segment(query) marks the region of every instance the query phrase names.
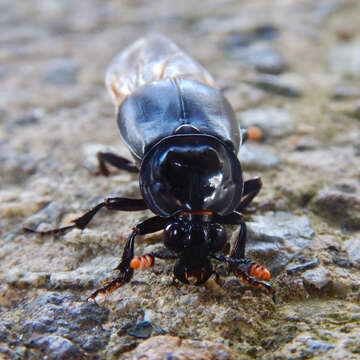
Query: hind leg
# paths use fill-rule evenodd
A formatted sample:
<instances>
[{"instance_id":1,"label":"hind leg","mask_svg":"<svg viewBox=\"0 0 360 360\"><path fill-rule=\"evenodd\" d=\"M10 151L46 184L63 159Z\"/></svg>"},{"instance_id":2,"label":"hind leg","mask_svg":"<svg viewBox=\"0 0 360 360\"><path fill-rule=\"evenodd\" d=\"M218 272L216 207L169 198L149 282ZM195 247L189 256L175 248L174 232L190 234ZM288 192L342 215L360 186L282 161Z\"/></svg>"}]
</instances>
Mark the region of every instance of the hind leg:
<instances>
[{"instance_id":1,"label":"hind leg","mask_svg":"<svg viewBox=\"0 0 360 360\"><path fill-rule=\"evenodd\" d=\"M140 172L136 165L132 162L124 158L112 153L108 152L98 152L97 156L99 163L99 168L101 173L105 176L109 176L110 172L106 165L107 164L109 164L121 170L124 170L132 173L136 173Z\"/></svg>"}]
</instances>

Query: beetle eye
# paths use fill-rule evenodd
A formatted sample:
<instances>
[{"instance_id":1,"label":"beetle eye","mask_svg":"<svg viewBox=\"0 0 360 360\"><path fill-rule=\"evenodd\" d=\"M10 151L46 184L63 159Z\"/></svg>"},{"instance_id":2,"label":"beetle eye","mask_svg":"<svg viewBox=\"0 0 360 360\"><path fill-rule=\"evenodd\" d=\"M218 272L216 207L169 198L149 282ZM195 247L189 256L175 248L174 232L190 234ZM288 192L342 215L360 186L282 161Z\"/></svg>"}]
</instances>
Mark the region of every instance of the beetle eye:
<instances>
[{"instance_id":1,"label":"beetle eye","mask_svg":"<svg viewBox=\"0 0 360 360\"><path fill-rule=\"evenodd\" d=\"M183 243L182 238L183 240L184 233L183 229L177 223L173 223L168 225L167 225L163 233L163 235L164 245L168 248L175 251L179 251L183 249Z\"/></svg>"}]
</instances>

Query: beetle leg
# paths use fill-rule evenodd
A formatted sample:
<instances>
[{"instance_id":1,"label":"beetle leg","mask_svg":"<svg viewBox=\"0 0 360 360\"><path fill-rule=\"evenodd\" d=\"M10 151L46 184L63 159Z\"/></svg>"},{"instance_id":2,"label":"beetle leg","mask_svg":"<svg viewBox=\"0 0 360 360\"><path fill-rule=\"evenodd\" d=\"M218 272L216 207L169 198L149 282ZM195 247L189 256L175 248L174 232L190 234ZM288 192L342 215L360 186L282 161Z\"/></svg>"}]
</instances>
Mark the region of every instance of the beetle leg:
<instances>
[{"instance_id":1,"label":"beetle leg","mask_svg":"<svg viewBox=\"0 0 360 360\"><path fill-rule=\"evenodd\" d=\"M106 152L99 152L97 155L99 166L100 172L105 176L109 176L110 172L106 165L106 163L107 163L119 169L129 171L127 172L137 173L140 171L139 170L134 163L124 158L112 153Z\"/></svg>"},{"instance_id":2,"label":"beetle leg","mask_svg":"<svg viewBox=\"0 0 360 360\"><path fill-rule=\"evenodd\" d=\"M227 263L229 271L233 271L234 275L249 285L256 287L261 285L271 290L271 285L261 281L256 280L251 276L254 276L260 280L268 280L270 277L270 273L267 269L245 257L246 233L246 225L242 215L236 211L226 216L221 216L217 215L214 220L223 224L236 224L240 225L240 229L238 237L230 252L229 257L226 257L222 255L215 255L214 257L218 260Z\"/></svg>"},{"instance_id":3,"label":"beetle leg","mask_svg":"<svg viewBox=\"0 0 360 360\"><path fill-rule=\"evenodd\" d=\"M273 207L273 203L267 203L261 204L257 206L253 206L249 207L249 206L253 199L257 196L261 189L262 185L261 178L258 177L251 179L244 182L243 196L238 207L236 211L246 214L250 214L255 212L258 210L268 210Z\"/></svg>"},{"instance_id":4,"label":"beetle leg","mask_svg":"<svg viewBox=\"0 0 360 360\"><path fill-rule=\"evenodd\" d=\"M130 263L130 267L135 270L144 270L153 266L155 262L155 257L153 253L150 253L146 254L139 256L133 258Z\"/></svg>"},{"instance_id":5,"label":"beetle leg","mask_svg":"<svg viewBox=\"0 0 360 360\"><path fill-rule=\"evenodd\" d=\"M258 194L260 191L262 186L262 182L260 178L256 176L256 178L251 179L244 182L244 185L243 196L238 207L237 206L237 211L242 212L246 212L246 208L251 202ZM250 212L253 212L252 208Z\"/></svg>"},{"instance_id":6,"label":"beetle leg","mask_svg":"<svg viewBox=\"0 0 360 360\"><path fill-rule=\"evenodd\" d=\"M237 258L237 259L246 257L245 256L246 234L246 227L245 223L244 218L241 213L235 211L235 212L225 216L215 215L214 218L214 222L226 225L240 225L240 231L237 239L233 247L230 252L229 256L233 258Z\"/></svg>"},{"instance_id":7,"label":"beetle leg","mask_svg":"<svg viewBox=\"0 0 360 360\"><path fill-rule=\"evenodd\" d=\"M214 271L213 272L214 276L215 274L215 281L217 284L217 285L221 286L220 280L220 276L218 272Z\"/></svg>"},{"instance_id":8,"label":"beetle leg","mask_svg":"<svg viewBox=\"0 0 360 360\"><path fill-rule=\"evenodd\" d=\"M240 259L245 258L245 250L247 237L246 234L247 233L246 229L246 225L244 221L240 221L240 229L238 237L230 251L229 255L231 258Z\"/></svg>"},{"instance_id":9,"label":"beetle leg","mask_svg":"<svg viewBox=\"0 0 360 360\"><path fill-rule=\"evenodd\" d=\"M77 228L83 230L97 213L103 208L110 210L127 211L133 211L144 210L148 208L143 199L135 199L123 198L117 197L119 198L108 198L103 202L97 205L93 208L77 219L73 220L73 224L58 228L46 231L38 231L28 227L24 226L23 229L26 232L30 232L37 233L41 235L53 235L65 232L73 228Z\"/></svg>"},{"instance_id":10,"label":"beetle leg","mask_svg":"<svg viewBox=\"0 0 360 360\"><path fill-rule=\"evenodd\" d=\"M178 290L180 290L180 284L176 276L173 276L172 285Z\"/></svg>"},{"instance_id":11,"label":"beetle leg","mask_svg":"<svg viewBox=\"0 0 360 360\"><path fill-rule=\"evenodd\" d=\"M158 216L154 216L136 225L133 231L129 237L125 245L120 263L115 269L121 271L118 277L109 281L101 288L92 293L87 299L95 302L97 295L109 293L123 285L131 280L133 276L134 270L140 268L136 266L138 263L137 258L134 259L134 249L135 239L137 235L146 235L163 229L170 220L167 218L163 218ZM144 256L151 266L157 253L151 253Z\"/></svg>"},{"instance_id":12,"label":"beetle leg","mask_svg":"<svg viewBox=\"0 0 360 360\"><path fill-rule=\"evenodd\" d=\"M250 260L249 258L245 258L245 254L246 234L246 223L242 222L238 238L231 250L229 255L231 259L236 260L241 260L248 267L244 270L245 274L251 277L253 276L261 280L268 280L270 277L270 272L266 268L259 264ZM230 265L230 270L235 271L231 267Z\"/></svg>"},{"instance_id":13,"label":"beetle leg","mask_svg":"<svg viewBox=\"0 0 360 360\"><path fill-rule=\"evenodd\" d=\"M257 288L261 286L265 287L267 290L272 291L273 289L271 285L263 281L260 281L255 279L247 273L248 272L240 268L236 268L232 270L234 272L235 276L241 280L246 284L252 287Z\"/></svg>"},{"instance_id":14,"label":"beetle leg","mask_svg":"<svg viewBox=\"0 0 360 360\"><path fill-rule=\"evenodd\" d=\"M133 258L130 263L130 267L134 269L135 270L144 270L151 267L155 264L155 260L156 258L163 259L177 259L178 255L174 253L166 252L160 250L160 251L156 252L152 252L139 256Z\"/></svg>"},{"instance_id":15,"label":"beetle leg","mask_svg":"<svg viewBox=\"0 0 360 360\"><path fill-rule=\"evenodd\" d=\"M214 255L213 257L217 260L226 263L229 267L229 268L235 275L238 278L248 285L257 288L262 286L269 290L273 290L272 289L271 285L263 281L258 280L268 280L270 277L270 272L262 266L254 262L247 258L236 259L222 255ZM256 277L257 279L253 278Z\"/></svg>"}]
</instances>

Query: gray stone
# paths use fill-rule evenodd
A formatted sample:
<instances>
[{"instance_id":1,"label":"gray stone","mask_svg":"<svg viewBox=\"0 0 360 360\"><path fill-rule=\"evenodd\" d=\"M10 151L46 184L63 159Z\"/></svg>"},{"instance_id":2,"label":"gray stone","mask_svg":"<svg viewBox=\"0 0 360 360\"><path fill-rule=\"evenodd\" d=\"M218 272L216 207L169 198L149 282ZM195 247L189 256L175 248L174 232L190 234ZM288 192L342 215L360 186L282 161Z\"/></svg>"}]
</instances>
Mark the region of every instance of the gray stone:
<instances>
[{"instance_id":1,"label":"gray stone","mask_svg":"<svg viewBox=\"0 0 360 360\"><path fill-rule=\"evenodd\" d=\"M359 98L360 96L360 87L358 87L344 83L341 83L336 86L333 93L333 98L337 100L342 100L346 99Z\"/></svg>"},{"instance_id":2,"label":"gray stone","mask_svg":"<svg viewBox=\"0 0 360 360\"><path fill-rule=\"evenodd\" d=\"M321 189L315 198L312 205L313 208L316 213L341 226L353 230L360 229L360 183L354 179L345 179L329 185L328 185Z\"/></svg>"},{"instance_id":3,"label":"gray stone","mask_svg":"<svg viewBox=\"0 0 360 360\"><path fill-rule=\"evenodd\" d=\"M320 290L332 282L331 276L329 271L323 267L319 265L317 268L305 271L302 275L303 281L304 279L305 284L313 286L317 289Z\"/></svg>"},{"instance_id":4,"label":"gray stone","mask_svg":"<svg viewBox=\"0 0 360 360\"><path fill-rule=\"evenodd\" d=\"M153 331L153 327L152 324L148 321L144 321L136 323L134 326L133 326L128 329L127 332L130 336L135 336L133 337L139 338L146 339L150 337Z\"/></svg>"},{"instance_id":5,"label":"gray stone","mask_svg":"<svg viewBox=\"0 0 360 360\"><path fill-rule=\"evenodd\" d=\"M248 46L252 43L263 41L270 41L275 39L277 35L278 31L273 25L269 24L262 24L254 28L241 31L235 31L229 34L228 38L226 40L225 44L225 48L229 51L235 48Z\"/></svg>"},{"instance_id":6,"label":"gray stone","mask_svg":"<svg viewBox=\"0 0 360 360\"><path fill-rule=\"evenodd\" d=\"M240 121L241 125L245 127L256 126L260 128L263 132L263 136L276 137L281 137L289 134L293 134L295 127L294 119L292 117L287 111L281 109L273 108L258 108L256 109L250 109L242 112L240 116Z\"/></svg>"},{"instance_id":7,"label":"gray stone","mask_svg":"<svg viewBox=\"0 0 360 360\"><path fill-rule=\"evenodd\" d=\"M48 83L59 85L71 85L76 84L77 80L77 76L79 71L79 68L72 58L59 58L52 61L49 65L45 73L44 77L44 81Z\"/></svg>"},{"instance_id":8,"label":"gray stone","mask_svg":"<svg viewBox=\"0 0 360 360\"><path fill-rule=\"evenodd\" d=\"M34 113L26 113L16 118L14 121L17 125L22 126L26 126L33 125L39 123L39 117Z\"/></svg>"},{"instance_id":9,"label":"gray stone","mask_svg":"<svg viewBox=\"0 0 360 360\"><path fill-rule=\"evenodd\" d=\"M353 146L336 146L328 148L322 149L309 150L305 152L295 151L297 152L288 152L284 161L288 162L290 166L299 166L312 171L318 171L321 173L328 174L327 182L329 181L329 177L333 178L341 173L343 178L344 174L351 169L357 169L360 165L360 160L357 154L357 149Z\"/></svg>"},{"instance_id":10,"label":"gray stone","mask_svg":"<svg viewBox=\"0 0 360 360\"><path fill-rule=\"evenodd\" d=\"M19 270L16 268L9 272L5 278L6 283L15 286L22 288L42 288L47 286L49 282L50 275L45 272L27 272Z\"/></svg>"},{"instance_id":11,"label":"gray stone","mask_svg":"<svg viewBox=\"0 0 360 360\"><path fill-rule=\"evenodd\" d=\"M279 164L279 158L274 153L271 147L264 145L247 143L242 146L238 154L241 164L244 169L251 170L264 170L271 169L275 167Z\"/></svg>"},{"instance_id":12,"label":"gray stone","mask_svg":"<svg viewBox=\"0 0 360 360\"><path fill-rule=\"evenodd\" d=\"M319 144L313 137L309 136L302 136L297 142L296 140L295 149L298 151L307 151L316 149L319 145Z\"/></svg>"},{"instance_id":13,"label":"gray stone","mask_svg":"<svg viewBox=\"0 0 360 360\"><path fill-rule=\"evenodd\" d=\"M254 256L261 259L265 259L266 267L270 270L272 274L276 274L282 270L300 251L308 247L314 234L313 230L310 226L310 221L308 217L304 216L295 216L286 212L270 212L265 215L258 215L254 216L247 222L248 236L248 240L246 252L249 257Z\"/></svg>"},{"instance_id":14,"label":"gray stone","mask_svg":"<svg viewBox=\"0 0 360 360\"><path fill-rule=\"evenodd\" d=\"M288 83L285 81L280 79L278 76L274 75L265 74L260 76L253 80L249 81L249 83L254 85L259 88L270 93L271 93L287 97L296 98L302 96L302 91L298 88L293 85Z\"/></svg>"},{"instance_id":15,"label":"gray stone","mask_svg":"<svg viewBox=\"0 0 360 360\"><path fill-rule=\"evenodd\" d=\"M108 310L91 303L81 302L73 295L52 293L48 293L42 297L27 305L24 312L25 321L22 327L22 331L24 342L31 348L38 349L50 359L73 359L83 355L87 352L94 352L105 347L109 340L110 333L102 327L102 324L107 321L109 312Z\"/></svg>"},{"instance_id":16,"label":"gray stone","mask_svg":"<svg viewBox=\"0 0 360 360\"><path fill-rule=\"evenodd\" d=\"M238 83L236 87L225 90L224 94L226 98L230 103L235 111L237 111L257 106L262 103L266 97L265 92L246 83Z\"/></svg>"},{"instance_id":17,"label":"gray stone","mask_svg":"<svg viewBox=\"0 0 360 360\"><path fill-rule=\"evenodd\" d=\"M285 61L278 51L274 49L266 43L255 43L248 47L244 48L239 47L237 48L233 48L229 53L232 60L240 61L245 62L255 67L259 71L264 73L277 74L281 73L286 69L287 65Z\"/></svg>"},{"instance_id":18,"label":"gray stone","mask_svg":"<svg viewBox=\"0 0 360 360\"><path fill-rule=\"evenodd\" d=\"M57 202L50 202L50 203L26 219L23 225L32 228L39 230L48 230L52 228L58 224L63 214L64 208L61 203Z\"/></svg>"},{"instance_id":19,"label":"gray stone","mask_svg":"<svg viewBox=\"0 0 360 360\"><path fill-rule=\"evenodd\" d=\"M360 268L360 237L352 237L352 238L346 241L345 240L344 247L348 256L348 258L352 265L358 268Z\"/></svg>"},{"instance_id":20,"label":"gray stone","mask_svg":"<svg viewBox=\"0 0 360 360\"><path fill-rule=\"evenodd\" d=\"M46 354L48 359L55 360L75 360L85 356L85 355L80 349L80 348L71 341L65 338L59 336L53 335L49 335L45 336L41 336L33 338L31 342L27 346L39 349L42 353Z\"/></svg>"},{"instance_id":21,"label":"gray stone","mask_svg":"<svg viewBox=\"0 0 360 360\"><path fill-rule=\"evenodd\" d=\"M0 79L4 78L9 72L9 70L7 66L1 65L0 68Z\"/></svg>"},{"instance_id":22,"label":"gray stone","mask_svg":"<svg viewBox=\"0 0 360 360\"><path fill-rule=\"evenodd\" d=\"M334 46L331 50L329 54L329 61L332 71L336 72L344 77L359 78L360 76L360 41L357 39L347 43Z\"/></svg>"},{"instance_id":23,"label":"gray stone","mask_svg":"<svg viewBox=\"0 0 360 360\"><path fill-rule=\"evenodd\" d=\"M38 164L40 158L33 156L28 153L14 150L4 144L0 144L0 185L3 183L15 183L19 184L36 172Z\"/></svg>"}]
</instances>

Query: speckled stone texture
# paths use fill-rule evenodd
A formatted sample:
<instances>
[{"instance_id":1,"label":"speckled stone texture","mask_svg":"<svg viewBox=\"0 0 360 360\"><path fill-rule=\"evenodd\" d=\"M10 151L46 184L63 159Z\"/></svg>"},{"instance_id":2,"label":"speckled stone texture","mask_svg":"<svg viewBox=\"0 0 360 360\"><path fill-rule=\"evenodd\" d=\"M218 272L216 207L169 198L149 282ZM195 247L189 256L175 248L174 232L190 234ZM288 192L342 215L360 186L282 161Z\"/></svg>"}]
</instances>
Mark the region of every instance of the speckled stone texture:
<instances>
[{"instance_id":1,"label":"speckled stone texture","mask_svg":"<svg viewBox=\"0 0 360 360\"><path fill-rule=\"evenodd\" d=\"M0 359L266 359L355 359L359 357L360 319L360 123L360 4L357 0L189 1L106 1L34 0L20 1L0 0ZM173 262L159 260L152 270L136 273L132 282L105 297L97 297L98 305L86 303L86 297L106 280L115 276L123 245L134 224L151 216L150 210L128 213L101 212L83 232L76 229L56 238L22 233L22 225L44 230L65 224L109 196L139 197L137 176L112 169L111 177L96 176L96 151L109 147L123 157L131 157L118 135L112 103L103 82L106 67L119 50L137 38L156 30L170 37L209 70L233 106L242 125L259 127L262 135L261 141L244 144L239 155L247 179L257 176L262 177L263 187L255 203L272 205L248 217L248 255L272 270L273 293L248 288L219 264L220 286L213 280L201 287L182 285L179 290L171 286ZM136 251L139 255L161 247L161 234L138 238ZM230 225L227 229L230 241L234 241L239 228Z\"/></svg>"}]
</instances>

